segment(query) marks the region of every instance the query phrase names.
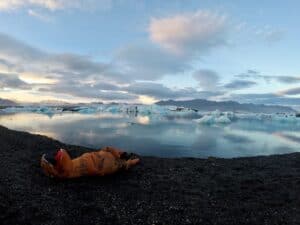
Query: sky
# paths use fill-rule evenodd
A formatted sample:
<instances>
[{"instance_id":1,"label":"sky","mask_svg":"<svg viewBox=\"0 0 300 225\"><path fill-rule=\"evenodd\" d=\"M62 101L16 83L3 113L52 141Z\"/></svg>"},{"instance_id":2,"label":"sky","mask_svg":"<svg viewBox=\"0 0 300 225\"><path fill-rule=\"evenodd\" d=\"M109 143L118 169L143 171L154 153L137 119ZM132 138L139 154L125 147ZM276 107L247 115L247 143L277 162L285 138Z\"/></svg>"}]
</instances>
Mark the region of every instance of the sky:
<instances>
[{"instance_id":1,"label":"sky","mask_svg":"<svg viewBox=\"0 0 300 225\"><path fill-rule=\"evenodd\" d=\"M150 104L159 100L174 99L181 100L199 98L218 101L227 100L267 104L300 105L300 70L299 66L300 50L300 18L299 14L300 2L296 0L277 1L271 0L250 1L190 0L154 1L138 0L0 0L0 97L22 102L35 102L51 100L74 102L136 102Z\"/></svg>"}]
</instances>

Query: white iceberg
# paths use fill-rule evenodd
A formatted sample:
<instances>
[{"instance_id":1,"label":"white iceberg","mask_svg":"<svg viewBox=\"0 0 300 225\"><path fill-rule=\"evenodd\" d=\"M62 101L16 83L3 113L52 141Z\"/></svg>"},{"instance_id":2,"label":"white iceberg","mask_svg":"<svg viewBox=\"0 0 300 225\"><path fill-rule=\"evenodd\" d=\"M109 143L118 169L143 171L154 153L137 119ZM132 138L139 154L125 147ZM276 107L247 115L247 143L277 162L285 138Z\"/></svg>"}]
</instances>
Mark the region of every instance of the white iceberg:
<instances>
[{"instance_id":1,"label":"white iceberg","mask_svg":"<svg viewBox=\"0 0 300 225\"><path fill-rule=\"evenodd\" d=\"M222 124L226 124L231 123L231 120L227 117L229 116L224 115L217 117L216 117L212 115L204 115L202 118L198 119L196 119L196 123L197 122L201 124L208 124L208 125L221 123Z\"/></svg>"},{"instance_id":2,"label":"white iceberg","mask_svg":"<svg viewBox=\"0 0 300 225\"><path fill-rule=\"evenodd\" d=\"M245 113L241 114L237 114L235 115L237 119L251 120L268 121L280 123L300 123L300 118L297 118L296 115L292 114L272 114L254 113Z\"/></svg>"},{"instance_id":3,"label":"white iceberg","mask_svg":"<svg viewBox=\"0 0 300 225\"><path fill-rule=\"evenodd\" d=\"M223 113L218 110L217 110L210 113L203 115L204 116L199 119L196 119L195 121L202 124L209 124L207 125L216 124L227 124L232 122L236 117L234 113L232 112L223 112Z\"/></svg>"},{"instance_id":4,"label":"white iceberg","mask_svg":"<svg viewBox=\"0 0 300 225\"><path fill-rule=\"evenodd\" d=\"M227 115L222 115L219 117L215 118L215 122L218 123L223 123L224 124L231 123L231 121Z\"/></svg>"}]
</instances>

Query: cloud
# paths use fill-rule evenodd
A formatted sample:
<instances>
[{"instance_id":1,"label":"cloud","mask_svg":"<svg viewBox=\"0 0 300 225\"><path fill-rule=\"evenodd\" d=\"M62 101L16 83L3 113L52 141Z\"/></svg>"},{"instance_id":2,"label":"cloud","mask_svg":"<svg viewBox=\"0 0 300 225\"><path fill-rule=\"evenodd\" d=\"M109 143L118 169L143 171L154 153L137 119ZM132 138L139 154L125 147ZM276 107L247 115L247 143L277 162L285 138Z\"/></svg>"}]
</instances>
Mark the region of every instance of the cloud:
<instances>
[{"instance_id":1,"label":"cloud","mask_svg":"<svg viewBox=\"0 0 300 225\"><path fill-rule=\"evenodd\" d=\"M1 60L6 62L6 64L11 64L11 65L15 64L20 63L23 61L25 61L29 62L33 60L37 60L41 61L47 57L47 54L39 50L19 41L5 34L1 33L0 34L0 56Z\"/></svg>"},{"instance_id":2,"label":"cloud","mask_svg":"<svg viewBox=\"0 0 300 225\"><path fill-rule=\"evenodd\" d=\"M31 89L30 85L26 83L20 79L19 78L17 74L5 73L0 73L0 89L8 88L21 89L25 90L30 89Z\"/></svg>"},{"instance_id":3,"label":"cloud","mask_svg":"<svg viewBox=\"0 0 300 225\"><path fill-rule=\"evenodd\" d=\"M300 105L300 98L297 98L285 97L275 93L263 93L261 94L232 94L227 98L229 99L243 103L249 103L262 104L281 105L288 105L293 106Z\"/></svg>"},{"instance_id":4,"label":"cloud","mask_svg":"<svg viewBox=\"0 0 300 225\"><path fill-rule=\"evenodd\" d=\"M223 92L203 91L197 91L196 89L192 88L188 88L172 89L165 86L159 83L147 82L136 82L123 89L127 91L138 95L145 95L153 97L160 100L165 99L183 99L204 98L209 98L218 96L223 94Z\"/></svg>"},{"instance_id":5,"label":"cloud","mask_svg":"<svg viewBox=\"0 0 300 225\"><path fill-rule=\"evenodd\" d=\"M38 18L38 19L43 21L46 22L52 22L53 20L52 18L46 15L31 9L30 9L27 11L28 15Z\"/></svg>"},{"instance_id":6,"label":"cloud","mask_svg":"<svg viewBox=\"0 0 300 225\"><path fill-rule=\"evenodd\" d=\"M198 81L199 82L199 86L204 90L214 90L218 85L219 80L220 78L218 74L214 71L212 70L203 69L195 71L193 75L194 79Z\"/></svg>"},{"instance_id":7,"label":"cloud","mask_svg":"<svg viewBox=\"0 0 300 225\"><path fill-rule=\"evenodd\" d=\"M279 92L280 95L299 95L300 93L300 87L296 87L296 88L287 89Z\"/></svg>"},{"instance_id":8,"label":"cloud","mask_svg":"<svg viewBox=\"0 0 300 225\"><path fill-rule=\"evenodd\" d=\"M119 66L121 66L124 72L129 75L126 79L152 80L158 79L166 75L173 74L177 74L185 71L190 68L189 63L186 58L171 54L155 46L147 45L130 45L119 50L116 55L115 60Z\"/></svg>"},{"instance_id":9,"label":"cloud","mask_svg":"<svg viewBox=\"0 0 300 225\"><path fill-rule=\"evenodd\" d=\"M65 0L2 0L0 3L0 9L3 10L15 10L24 7L30 7L37 6L35 7L45 8L51 10L55 10L62 9L70 5L71 1Z\"/></svg>"},{"instance_id":10,"label":"cloud","mask_svg":"<svg viewBox=\"0 0 300 225\"><path fill-rule=\"evenodd\" d=\"M169 53L156 47L142 46L131 46L121 49L112 62L105 63L93 60L91 57L76 54L66 53L50 53L34 47L13 38L7 35L0 33L0 64L3 68L16 74L15 78L20 80L19 87L25 88L23 81L27 81L39 91L49 94L65 94L76 97L85 98L107 100L131 100L138 99L142 95L158 98L176 98L194 96L208 96L212 94L207 92L200 93L193 89L181 89L175 91L161 85L138 83L137 80L153 80L158 79L167 74L174 74L185 71L190 66L178 56ZM3 86L8 86L8 82L3 82ZM16 83L13 87L18 87Z\"/></svg>"},{"instance_id":11,"label":"cloud","mask_svg":"<svg viewBox=\"0 0 300 225\"><path fill-rule=\"evenodd\" d=\"M251 87L257 84L257 83L253 81L241 80L235 80L223 86L228 89L235 89L235 90L239 89L243 89Z\"/></svg>"},{"instance_id":12,"label":"cloud","mask_svg":"<svg viewBox=\"0 0 300 225\"><path fill-rule=\"evenodd\" d=\"M291 84L300 82L300 77L290 76L276 76L272 78L277 79L277 81L282 83Z\"/></svg>"},{"instance_id":13,"label":"cloud","mask_svg":"<svg viewBox=\"0 0 300 225\"><path fill-rule=\"evenodd\" d=\"M226 44L227 22L227 17L210 11L199 10L193 13L186 13L168 17L160 18L153 18L150 23L148 29L150 38L153 42L174 53L181 54L193 54L206 52L212 48Z\"/></svg>"},{"instance_id":14,"label":"cloud","mask_svg":"<svg viewBox=\"0 0 300 225\"><path fill-rule=\"evenodd\" d=\"M282 28L275 25L274 26L266 25L262 24L258 26L254 26L249 23L244 22L240 22L234 26L236 31L236 35L238 34L242 35L244 40L252 41L255 40L263 41L270 44L281 41L284 37L286 33L286 30Z\"/></svg>"},{"instance_id":15,"label":"cloud","mask_svg":"<svg viewBox=\"0 0 300 225\"><path fill-rule=\"evenodd\" d=\"M255 32L256 35L260 37L266 41L270 43L281 41L284 37L285 33L284 30L278 28L274 28L269 26L265 26L265 27L257 29Z\"/></svg>"},{"instance_id":16,"label":"cloud","mask_svg":"<svg viewBox=\"0 0 300 225\"><path fill-rule=\"evenodd\" d=\"M292 84L300 82L300 76L296 76L280 75L264 75L259 72L255 70L249 70L244 73L242 73L238 75L235 76L242 79L262 79L266 81L267 82L276 81L280 83L288 84Z\"/></svg>"},{"instance_id":17,"label":"cloud","mask_svg":"<svg viewBox=\"0 0 300 225\"><path fill-rule=\"evenodd\" d=\"M99 98L108 99L109 95L107 91L111 91L111 95L119 99L133 99L137 96L129 96L129 94L117 92L118 88L118 84L128 84L127 78L125 74L119 73L117 67L109 63L98 62L87 56L68 53L51 53L38 49L13 38L7 35L0 33L0 67L6 71L10 71L14 76L1 76L1 87L10 87L22 89L28 88L29 84L25 83L23 80L30 80L30 83L35 84L35 87L41 91L55 93L63 93L73 96L89 98ZM22 80L19 79L22 75Z\"/></svg>"},{"instance_id":18,"label":"cloud","mask_svg":"<svg viewBox=\"0 0 300 225\"><path fill-rule=\"evenodd\" d=\"M226 16L209 11L199 11L192 13L186 13L164 18L152 18L148 27L149 34L152 44L136 44L121 48L117 53L114 61L121 66L123 72L129 75L128 79L132 79L152 81L157 80L166 75L174 75L182 73L186 71L191 70L193 62L199 55L205 53L214 47L221 46L226 44L226 35L228 28L228 24Z\"/></svg>"},{"instance_id":19,"label":"cloud","mask_svg":"<svg viewBox=\"0 0 300 225\"><path fill-rule=\"evenodd\" d=\"M202 89L202 90L213 91L217 89L223 91L221 92L225 92L233 90L243 89L251 87L257 84L257 83L253 81L239 80L234 80L224 85L219 85L220 77L218 73L212 70L202 69L199 70L195 71L193 74L194 79L198 81L199 85Z\"/></svg>"},{"instance_id":20,"label":"cloud","mask_svg":"<svg viewBox=\"0 0 300 225\"><path fill-rule=\"evenodd\" d=\"M271 30L265 33L265 39L269 42L276 42L280 41L284 38L285 32L282 30Z\"/></svg>"},{"instance_id":21,"label":"cloud","mask_svg":"<svg viewBox=\"0 0 300 225\"><path fill-rule=\"evenodd\" d=\"M201 69L194 72L193 77L198 81L202 91L192 88L170 88L156 82L148 82L157 80L167 75L176 75L188 71L192 69L191 63L193 58L175 54L157 46L149 45L133 45L122 48L117 52L112 61L108 62L97 61L90 57L82 55L69 53L51 53L35 47L13 38L7 35L0 33L0 69L7 72L0 74L0 88L5 88L36 91L36 93L43 93L48 96L60 94L67 96L78 98L121 101L123 100L136 101L142 96L158 99L191 99L195 98L218 99L234 89L246 88L256 83L250 80L259 77L263 79L268 79L256 71L248 71L243 75L243 79L247 78L249 80L235 80L223 86L219 84L220 80L220 76L213 70ZM294 82L297 77L277 76L275 78L281 82ZM274 75L271 79L275 79Z\"/></svg>"},{"instance_id":22,"label":"cloud","mask_svg":"<svg viewBox=\"0 0 300 225\"><path fill-rule=\"evenodd\" d=\"M57 54L53 53L49 53L33 47L11 37L0 33L0 64L3 64L8 70L12 70L17 73L30 72L44 76L55 78L63 78L68 80L77 79L85 79L87 80L95 78L99 79L104 78L108 80L119 82L126 80L125 75L119 73L108 63L98 62L87 56L69 53L63 53Z\"/></svg>"},{"instance_id":23,"label":"cloud","mask_svg":"<svg viewBox=\"0 0 300 225\"><path fill-rule=\"evenodd\" d=\"M0 58L0 69L6 70L10 70L8 69L11 68L15 65L13 64L12 64L6 60Z\"/></svg>"},{"instance_id":24,"label":"cloud","mask_svg":"<svg viewBox=\"0 0 300 225\"><path fill-rule=\"evenodd\" d=\"M257 100L268 99L275 98L279 97L279 96L273 93L257 93L255 94L231 94L231 96L233 99L237 99L236 98L240 100Z\"/></svg>"},{"instance_id":25,"label":"cloud","mask_svg":"<svg viewBox=\"0 0 300 225\"><path fill-rule=\"evenodd\" d=\"M48 85L45 87L39 89L39 91L45 92L56 93L66 94L71 95L75 97L79 97L96 99L107 100L113 100L117 101L122 100L135 100L139 97L135 95L134 94L122 91L121 92L117 86L106 84L108 83L100 83L97 85L93 86L89 84L87 84L76 82L70 82L68 83L61 83L53 85Z\"/></svg>"},{"instance_id":26,"label":"cloud","mask_svg":"<svg viewBox=\"0 0 300 225\"><path fill-rule=\"evenodd\" d=\"M259 72L255 70L248 70L247 73L250 74L254 75L259 74Z\"/></svg>"},{"instance_id":27,"label":"cloud","mask_svg":"<svg viewBox=\"0 0 300 225\"><path fill-rule=\"evenodd\" d=\"M133 94L124 92L108 91L101 91L99 95L98 94L98 98L105 100L114 101L119 101L128 100L126 101L132 100L136 101L138 98L138 96Z\"/></svg>"},{"instance_id":28,"label":"cloud","mask_svg":"<svg viewBox=\"0 0 300 225\"><path fill-rule=\"evenodd\" d=\"M132 84L125 88L124 89L130 92L141 95L145 95L161 99L168 98L172 98L176 95L174 91L170 89L159 83L145 82L138 82L133 84Z\"/></svg>"},{"instance_id":29,"label":"cloud","mask_svg":"<svg viewBox=\"0 0 300 225\"><path fill-rule=\"evenodd\" d=\"M229 134L224 134L223 137L224 138L229 141L236 144L236 143L243 144L249 144L254 141L252 141L252 140L247 137L246 137L242 135L233 134L227 133Z\"/></svg>"},{"instance_id":30,"label":"cloud","mask_svg":"<svg viewBox=\"0 0 300 225\"><path fill-rule=\"evenodd\" d=\"M100 7L106 9L106 8L110 8L112 3L111 0L57 0L1 0L0 3L0 11L8 11L17 10L21 8L39 8L54 11L66 9L81 9L79 10L85 9L89 10L94 8L95 6Z\"/></svg>"},{"instance_id":31,"label":"cloud","mask_svg":"<svg viewBox=\"0 0 300 225\"><path fill-rule=\"evenodd\" d=\"M51 85L47 85L46 87L39 88L39 91L44 92L54 93L67 94L77 97L89 98L105 100L112 100L116 101L123 100L137 100L141 96L146 96L151 97L158 100L167 99L179 99L208 98L215 97L223 94L223 92L198 91L193 88L189 88L173 89L167 87L159 83L147 82L135 82L126 86L117 86L102 82L97 85L92 86L89 84L84 84L75 82L67 83L63 83Z\"/></svg>"}]
</instances>

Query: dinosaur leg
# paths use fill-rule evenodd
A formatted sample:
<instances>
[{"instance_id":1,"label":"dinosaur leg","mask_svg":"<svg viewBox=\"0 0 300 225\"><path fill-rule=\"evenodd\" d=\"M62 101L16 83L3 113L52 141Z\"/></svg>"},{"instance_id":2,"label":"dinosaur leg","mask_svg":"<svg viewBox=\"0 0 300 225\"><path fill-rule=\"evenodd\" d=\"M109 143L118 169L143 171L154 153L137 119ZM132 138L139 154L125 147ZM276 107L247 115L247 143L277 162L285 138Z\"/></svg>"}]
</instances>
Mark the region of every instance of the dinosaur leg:
<instances>
[{"instance_id":1,"label":"dinosaur leg","mask_svg":"<svg viewBox=\"0 0 300 225\"><path fill-rule=\"evenodd\" d=\"M117 158L115 158L113 165L111 165L109 174L110 173L112 173L123 170L127 170L135 165L139 163L140 159L134 159L126 160L128 161L121 159Z\"/></svg>"},{"instance_id":2,"label":"dinosaur leg","mask_svg":"<svg viewBox=\"0 0 300 225\"><path fill-rule=\"evenodd\" d=\"M126 161L125 160L126 168L127 169L128 169L134 166L140 162L140 159L136 158L137 159L130 159Z\"/></svg>"},{"instance_id":3,"label":"dinosaur leg","mask_svg":"<svg viewBox=\"0 0 300 225\"><path fill-rule=\"evenodd\" d=\"M100 150L104 151L109 152L116 158L120 158L121 156L124 152L118 149L113 147L107 146L108 147L104 147L104 148Z\"/></svg>"}]
</instances>

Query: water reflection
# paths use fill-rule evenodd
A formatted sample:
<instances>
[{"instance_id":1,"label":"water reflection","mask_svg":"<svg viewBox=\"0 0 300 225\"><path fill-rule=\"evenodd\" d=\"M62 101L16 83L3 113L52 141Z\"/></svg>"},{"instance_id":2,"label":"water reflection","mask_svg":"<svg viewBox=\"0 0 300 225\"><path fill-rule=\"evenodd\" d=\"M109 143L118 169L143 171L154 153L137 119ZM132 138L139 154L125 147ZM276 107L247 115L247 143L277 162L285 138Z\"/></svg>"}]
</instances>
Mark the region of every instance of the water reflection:
<instances>
[{"instance_id":1,"label":"water reflection","mask_svg":"<svg viewBox=\"0 0 300 225\"><path fill-rule=\"evenodd\" d=\"M300 144L300 133L297 134L289 132L284 132L286 133L277 133L273 134L280 138L286 139L286 140Z\"/></svg>"},{"instance_id":2,"label":"water reflection","mask_svg":"<svg viewBox=\"0 0 300 225\"><path fill-rule=\"evenodd\" d=\"M143 155L147 155L165 157L206 157L210 156L225 157L232 157L277 154L298 151L300 150L300 126L288 124L275 123L270 121L255 121L239 120L225 126L223 125L207 126L198 124L190 118L182 118L145 115L133 115L130 113L100 113L90 114L68 113L56 114L51 117L42 114L26 113L16 113L18 114L0 115L0 124L16 130L22 130L49 136L66 143L97 148L108 145L112 145L129 151L133 151Z\"/></svg>"}]
</instances>

